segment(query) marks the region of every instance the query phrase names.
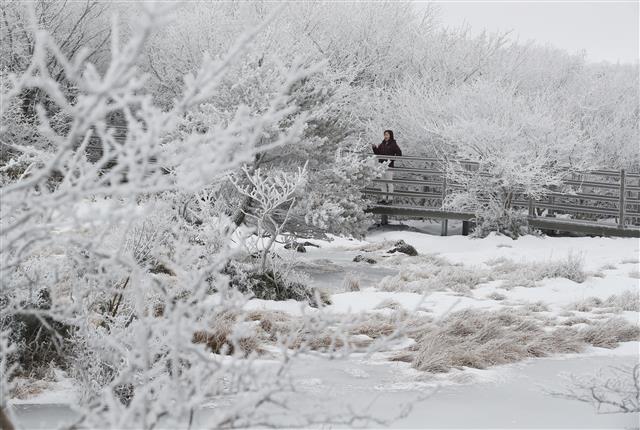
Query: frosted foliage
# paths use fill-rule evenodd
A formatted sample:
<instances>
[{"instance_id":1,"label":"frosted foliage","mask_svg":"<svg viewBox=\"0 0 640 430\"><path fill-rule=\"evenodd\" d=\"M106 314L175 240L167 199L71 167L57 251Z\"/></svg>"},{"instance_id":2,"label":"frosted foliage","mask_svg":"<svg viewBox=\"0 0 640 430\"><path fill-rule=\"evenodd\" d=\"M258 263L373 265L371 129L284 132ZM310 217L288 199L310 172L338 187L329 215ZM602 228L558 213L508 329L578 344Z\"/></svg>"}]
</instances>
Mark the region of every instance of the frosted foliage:
<instances>
[{"instance_id":1,"label":"frosted foliage","mask_svg":"<svg viewBox=\"0 0 640 430\"><path fill-rule=\"evenodd\" d=\"M193 72L187 74L171 108L158 106L144 88L146 77L137 66L151 34L165 24L167 8L158 4L147 8L143 3L136 18L137 25L126 38L120 39L117 24L112 30L111 57L102 73L80 52L70 60L43 29L34 34L34 54L23 73L11 76L1 98L11 101L26 89L37 88L70 120L64 132L53 127L46 110L38 106L37 131L53 147L51 152L16 144L15 148L25 152L28 173L12 180L1 189L2 308L1 357L3 402L13 368L11 354L14 348L4 328L14 315L25 311L51 318L73 329L71 337L61 340L72 345L74 360L66 364L81 387L80 423L84 426L151 428L159 424L171 427L216 396L234 394L234 401L223 409L214 410L209 422L212 427L247 425L274 393L288 388L282 373L287 365L287 354L273 372L256 371L251 357L243 357L240 347L214 355L205 344L193 342L195 333L210 330L216 316L231 311L240 312L246 298L228 287L228 278L219 273L231 255L230 238L235 228L227 216L193 201L203 202L209 186L255 157L256 146L265 133L270 133L269 149L299 140L304 127L294 105L285 103L292 87L311 73L305 65L283 68L260 113L240 107L206 129L184 126L184 118L193 118L201 103L211 103L231 66L252 49L251 41L261 26L246 34L215 60L206 54ZM64 71L66 82L79 91L70 99L47 67L47 58L54 58ZM128 128L124 142L116 141L106 118L115 112L122 115ZM95 136L102 142L102 156L91 164L84 153ZM51 302L36 309L31 298L46 290ZM268 195L275 201L283 190L276 188ZM11 102L2 104L2 109L12 109ZM229 344L236 342L232 331Z\"/></svg>"},{"instance_id":2,"label":"frosted foliage","mask_svg":"<svg viewBox=\"0 0 640 430\"><path fill-rule=\"evenodd\" d=\"M364 213L361 202L363 198L361 191L364 185L383 171L384 166L374 160L364 160L352 154L346 154L339 151L334 155L333 162L329 169L317 172L314 177L313 187L301 207L305 214L305 221L324 229L339 234L348 234L363 235L366 228L366 221L370 219L368 215Z\"/></svg>"}]
</instances>

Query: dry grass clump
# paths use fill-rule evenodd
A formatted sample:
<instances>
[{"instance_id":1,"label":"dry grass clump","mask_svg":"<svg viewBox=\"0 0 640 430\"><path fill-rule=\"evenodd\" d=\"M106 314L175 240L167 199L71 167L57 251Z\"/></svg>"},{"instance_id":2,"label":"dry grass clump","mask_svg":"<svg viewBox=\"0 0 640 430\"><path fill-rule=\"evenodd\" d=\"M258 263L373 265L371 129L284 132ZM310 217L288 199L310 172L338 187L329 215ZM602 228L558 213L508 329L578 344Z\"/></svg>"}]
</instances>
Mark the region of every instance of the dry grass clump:
<instances>
[{"instance_id":1,"label":"dry grass clump","mask_svg":"<svg viewBox=\"0 0 640 430\"><path fill-rule=\"evenodd\" d=\"M453 314L437 324L422 325L422 330L416 337L416 344L394 355L391 360L410 362L417 369L433 373L448 372L451 368L470 367L483 369L490 366L510 363L533 357L544 357L552 354L581 352L587 344L607 348L614 348L621 342L637 340L640 338L640 328L622 319L612 319L602 322L592 322L586 319L576 319L562 323L569 326L580 323L590 324L587 328L560 327L550 331L545 330L545 325L522 314L509 310L492 312L468 309Z\"/></svg>"},{"instance_id":2,"label":"dry grass clump","mask_svg":"<svg viewBox=\"0 0 640 430\"><path fill-rule=\"evenodd\" d=\"M619 308L607 307L603 308L598 308L593 310L592 313L596 315L598 315L619 314L621 311Z\"/></svg>"},{"instance_id":3,"label":"dry grass clump","mask_svg":"<svg viewBox=\"0 0 640 430\"><path fill-rule=\"evenodd\" d=\"M390 241L386 240L381 242L374 243L370 243L347 248L348 250L368 252L372 252L389 249L391 246L392 248L396 241Z\"/></svg>"},{"instance_id":4,"label":"dry grass clump","mask_svg":"<svg viewBox=\"0 0 640 430\"><path fill-rule=\"evenodd\" d=\"M333 327L324 326L322 327L313 327L309 325L300 324L292 328L292 334L289 346L294 349L306 349L323 352L332 352L344 347L349 343L348 339L348 335Z\"/></svg>"},{"instance_id":5,"label":"dry grass clump","mask_svg":"<svg viewBox=\"0 0 640 430\"><path fill-rule=\"evenodd\" d=\"M258 327L265 333L268 340L275 341L289 333L294 322L290 315L281 311L273 311L262 310L258 311L252 311L247 314L246 319L249 321L254 321L258 322Z\"/></svg>"},{"instance_id":6,"label":"dry grass clump","mask_svg":"<svg viewBox=\"0 0 640 430\"><path fill-rule=\"evenodd\" d=\"M539 357L558 352L573 352L582 349L579 340L565 332L555 334L545 332L539 323L516 312L507 310L492 312L470 309L454 313L441 322L433 329L424 333L418 338L413 350L412 365L418 369L430 372L447 372L452 368L464 366L483 369L489 366L518 361L528 357Z\"/></svg>"},{"instance_id":7,"label":"dry grass clump","mask_svg":"<svg viewBox=\"0 0 640 430\"><path fill-rule=\"evenodd\" d=\"M629 272L628 276L631 278L638 279L640 279L640 270L636 269Z\"/></svg>"},{"instance_id":8,"label":"dry grass clump","mask_svg":"<svg viewBox=\"0 0 640 430\"><path fill-rule=\"evenodd\" d=\"M631 311L640 312L640 295L638 292L634 292L628 289L619 295L612 295L607 298L605 302L606 306L619 308L623 311Z\"/></svg>"},{"instance_id":9,"label":"dry grass clump","mask_svg":"<svg viewBox=\"0 0 640 430\"><path fill-rule=\"evenodd\" d=\"M609 348L613 348L617 347L619 342L636 341L640 339L640 328L621 318L614 318L601 322L597 322L584 329L580 332L582 340L596 347Z\"/></svg>"},{"instance_id":10,"label":"dry grass clump","mask_svg":"<svg viewBox=\"0 0 640 430\"><path fill-rule=\"evenodd\" d=\"M343 290L346 292L355 292L360 291L361 287L360 286L360 280L357 274L353 273L354 272L350 272L345 275L343 282Z\"/></svg>"},{"instance_id":11,"label":"dry grass clump","mask_svg":"<svg viewBox=\"0 0 640 430\"><path fill-rule=\"evenodd\" d=\"M552 261L532 263L518 263L503 257L489 260L484 263L490 266L494 278L499 279L505 279L501 287L508 289L518 286L527 287L536 287L538 281L547 278L565 278L580 283L584 282L589 275L584 269L584 259L582 255L569 253L566 258L558 261Z\"/></svg>"},{"instance_id":12,"label":"dry grass clump","mask_svg":"<svg viewBox=\"0 0 640 430\"><path fill-rule=\"evenodd\" d=\"M392 299L385 299L377 305L374 309L378 310L387 309L393 310L395 311L399 311L403 309L402 305L398 302Z\"/></svg>"},{"instance_id":13,"label":"dry grass clump","mask_svg":"<svg viewBox=\"0 0 640 430\"><path fill-rule=\"evenodd\" d=\"M640 263L640 258L639 260L636 256L635 258L627 258L620 261L620 264L633 264Z\"/></svg>"},{"instance_id":14,"label":"dry grass clump","mask_svg":"<svg viewBox=\"0 0 640 430\"><path fill-rule=\"evenodd\" d=\"M565 326L580 323L588 323L588 327L580 329L572 327L557 327L550 331L544 329L553 325L553 320L540 321L530 318L523 311L505 310L494 312L468 309L452 314L436 324L426 324L421 327L422 331L416 337L416 344L409 348L393 356L392 360L411 362L416 369L434 373L446 372L453 368L470 367L482 369L491 366L514 362L533 357L544 357L552 354L581 352L588 343L597 347L614 348L621 342L636 340L640 338L640 328L622 319L612 319L602 322L592 322L586 319L582 320L564 321Z\"/></svg>"},{"instance_id":15,"label":"dry grass clump","mask_svg":"<svg viewBox=\"0 0 640 430\"><path fill-rule=\"evenodd\" d=\"M12 388L9 394L9 398L24 400L32 398L49 389L50 389L50 382L45 380L26 378L14 378L12 382Z\"/></svg>"},{"instance_id":16,"label":"dry grass clump","mask_svg":"<svg viewBox=\"0 0 640 430\"><path fill-rule=\"evenodd\" d=\"M241 323L238 313L228 311L217 314L210 323L208 330L200 330L193 333L192 338L192 342L198 344L204 344L213 352L217 354L230 355L237 353L247 356L253 352L262 353L261 340L258 332L254 329L249 329L245 326L240 329Z\"/></svg>"},{"instance_id":17,"label":"dry grass clump","mask_svg":"<svg viewBox=\"0 0 640 430\"><path fill-rule=\"evenodd\" d=\"M384 259L381 265L388 266L393 266L412 267L414 270L424 266L460 266L460 264L454 264L435 253L428 253L426 254L421 254L408 258L408 256L403 254L396 254Z\"/></svg>"},{"instance_id":18,"label":"dry grass clump","mask_svg":"<svg viewBox=\"0 0 640 430\"><path fill-rule=\"evenodd\" d=\"M324 259L317 259L309 261L305 260L296 261L295 266L296 269L304 272L327 273L334 273L342 271L342 267L332 261L328 259L322 258Z\"/></svg>"},{"instance_id":19,"label":"dry grass clump","mask_svg":"<svg viewBox=\"0 0 640 430\"><path fill-rule=\"evenodd\" d=\"M488 271L473 267L455 266L451 265L443 266L430 265L426 264L421 266L404 268L398 275L384 277L378 285L377 288L384 291L407 291L421 294L432 291L443 291L447 290L464 295L470 295L472 290L478 285L492 280L491 275Z\"/></svg>"},{"instance_id":20,"label":"dry grass clump","mask_svg":"<svg viewBox=\"0 0 640 430\"><path fill-rule=\"evenodd\" d=\"M541 272L545 278L564 278L580 283L584 282L588 276L584 269L584 257L580 254L569 253L565 259L546 265L546 269Z\"/></svg>"},{"instance_id":21,"label":"dry grass clump","mask_svg":"<svg viewBox=\"0 0 640 430\"><path fill-rule=\"evenodd\" d=\"M541 301L536 301L538 302L528 303L524 306L523 307L524 310L531 312L548 312L549 310L549 306L545 303Z\"/></svg>"},{"instance_id":22,"label":"dry grass clump","mask_svg":"<svg viewBox=\"0 0 640 430\"><path fill-rule=\"evenodd\" d=\"M599 271L606 270L615 270L618 268L614 265L609 263L610 264L606 264L600 267Z\"/></svg>"},{"instance_id":23,"label":"dry grass clump","mask_svg":"<svg viewBox=\"0 0 640 430\"><path fill-rule=\"evenodd\" d=\"M495 291L486 296L486 299L494 300L499 301L505 300L507 298L505 295Z\"/></svg>"},{"instance_id":24,"label":"dry grass clump","mask_svg":"<svg viewBox=\"0 0 640 430\"><path fill-rule=\"evenodd\" d=\"M571 317L566 320L562 322L562 325L569 326L573 326L579 324L589 324L590 320L586 318L582 317Z\"/></svg>"},{"instance_id":25,"label":"dry grass clump","mask_svg":"<svg viewBox=\"0 0 640 430\"><path fill-rule=\"evenodd\" d=\"M596 297L590 297L578 302L576 302L569 306L569 309L575 310L581 312L590 312L594 307L598 307L602 306L602 300Z\"/></svg>"},{"instance_id":26,"label":"dry grass clump","mask_svg":"<svg viewBox=\"0 0 640 430\"><path fill-rule=\"evenodd\" d=\"M385 315L377 313L367 315L367 320L357 321L350 327L349 332L354 335L366 335L373 339L391 335L397 331L400 331L408 337L413 338L420 336L430 325L432 320L429 316L414 317L410 317L406 311L401 310L391 314Z\"/></svg>"},{"instance_id":27,"label":"dry grass clump","mask_svg":"<svg viewBox=\"0 0 640 430\"><path fill-rule=\"evenodd\" d=\"M441 269L433 280L434 284L439 285L445 289L450 289L457 292L467 292L482 283L492 280L490 274L486 271L476 268L471 267L469 268L465 267L447 266Z\"/></svg>"},{"instance_id":28,"label":"dry grass clump","mask_svg":"<svg viewBox=\"0 0 640 430\"><path fill-rule=\"evenodd\" d=\"M350 330L350 333L357 335L365 335L373 339L376 339L385 336L389 336L397 330L400 324L400 319L391 317L386 317L378 314L374 314L366 320L355 324Z\"/></svg>"},{"instance_id":29,"label":"dry grass clump","mask_svg":"<svg viewBox=\"0 0 640 430\"><path fill-rule=\"evenodd\" d=\"M618 295L611 295L605 300L595 297L590 297L578 302L571 304L568 308L582 312L609 313L618 313L624 311L631 311L640 312L640 297L638 293L628 290Z\"/></svg>"}]
</instances>

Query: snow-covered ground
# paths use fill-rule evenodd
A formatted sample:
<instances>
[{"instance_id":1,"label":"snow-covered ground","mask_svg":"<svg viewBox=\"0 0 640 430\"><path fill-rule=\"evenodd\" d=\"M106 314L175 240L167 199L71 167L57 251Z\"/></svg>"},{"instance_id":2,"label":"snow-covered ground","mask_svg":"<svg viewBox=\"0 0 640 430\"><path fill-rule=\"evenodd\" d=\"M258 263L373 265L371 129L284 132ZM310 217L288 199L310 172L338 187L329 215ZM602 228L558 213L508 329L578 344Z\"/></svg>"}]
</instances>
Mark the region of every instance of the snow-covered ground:
<instances>
[{"instance_id":1,"label":"snow-covered ground","mask_svg":"<svg viewBox=\"0 0 640 430\"><path fill-rule=\"evenodd\" d=\"M402 308L411 314L428 316L436 320L458 310L472 308L489 310L526 309L559 322L582 318L590 321L608 317L622 318L638 326L638 310L623 310L592 303L604 303L611 295L637 297L640 291L639 266L639 241L635 239L600 238L560 238L525 236L515 241L496 234L480 240L459 236L444 237L412 231L374 231L364 241L335 238L331 241L312 241L320 247L306 247L307 252L298 254L299 267L310 275L312 285L331 293L331 303L321 311L334 314L363 313L363 318L374 313L387 314ZM408 363L390 361L388 351L371 355L353 354L347 358L328 360L314 354L298 361L290 373L298 392L287 396L290 411L272 410L273 421L284 426L298 426L297 417L315 411L335 415L353 413L374 416L381 421L356 424L413 428L630 428L639 426L638 414L631 413L597 414L591 405L551 396L548 392L567 388L560 374L593 375L606 366L633 365L639 361L639 342L623 342L614 349L589 347L581 354L561 354L481 369L461 368L445 373L433 374L415 369ZM62 376L59 383L35 397L11 402L20 423L26 428L47 428L74 417L64 403L74 402L73 388ZM578 262L585 278L579 282L561 277L544 277L528 283L527 277L558 261ZM281 310L292 315L311 314L319 310L294 301L278 302L255 299L247 303L247 309ZM387 252L399 239L414 246L420 255L414 257ZM347 274L359 283L360 291L345 291L343 280ZM203 410L196 418L195 427L206 426L207 411ZM456 284L460 272L472 281L465 289ZM358 254L374 259L376 264L352 261ZM507 262L512 265L511 271L498 272L495 265ZM432 272L444 268L445 275L431 276Z\"/></svg>"}]
</instances>

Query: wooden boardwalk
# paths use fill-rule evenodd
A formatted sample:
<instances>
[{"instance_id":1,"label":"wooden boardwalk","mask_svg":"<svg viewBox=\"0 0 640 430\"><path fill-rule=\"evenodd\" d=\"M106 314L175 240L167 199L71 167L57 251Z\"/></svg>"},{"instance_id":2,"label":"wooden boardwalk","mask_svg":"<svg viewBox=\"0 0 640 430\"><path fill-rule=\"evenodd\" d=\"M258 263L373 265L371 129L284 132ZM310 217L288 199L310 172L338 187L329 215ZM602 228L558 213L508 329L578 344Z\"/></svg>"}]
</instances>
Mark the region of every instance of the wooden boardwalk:
<instances>
[{"instance_id":1,"label":"wooden boardwalk","mask_svg":"<svg viewBox=\"0 0 640 430\"><path fill-rule=\"evenodd\" d=\"M529 226L544 230L572 232L601 236L640 237L640 174L608 170L594 170L581 172L567 172L561 186L547 191L543 199L535 200L517 194L512 202L512 208L521 209L526 214ZM442 160L436 158L375 156L395 161L394 179L376 179L362 190L371 200L367 212L382 216L383 222L388 216L433 219L442 219L442 234L447 235L447 220L463 220L463 234L467 232L475 217L473 213L443 208L443 201L449 193L460 185L447 182ZM390 196L393 201L388 205L375 202ZM383 191L385 184L393 184L393 193ZM473 167L476 163L468 161L460 161L460 165Z\"/></svg>"},{"instance_id":2,"label":"wooden boardwalk","mask_svg":"<svg viewBox=\"0 0 640 430\"><path fill-rule=\"evenodd\" d=\"M603 236L640 237L640 174L606 170L594 170L577 173L568 171L560 189L548 190L543 200L532 200L519 195L511 202L513 208L523 210L527 215L528 225L542 230L572 232ZM472 213L443 208L443 201L449 193L460 185L447 182L442 159L406 156L401 157L385 156L374 157L395 160L394 179L377 179L364 187L363 192L370 200L367 211L382 217L383 221L389 217L435 219L442 220L442 234L446 236L448 229L448 220L462 220L464 234L468 233L476 215ZM126 139L127 127L124 118L110 118L109 128L113 130L115 141L121 143ZM103 148L99 138L94 137L86 147L87 157L91 162L97 162L103 155ZM478 163L458 159L458 163L471 171ZM392 197L392 203L382 205L375 202L387 196ZM393 185L393 193L382 192L382 186L389 183Z\"/></svg>"}]
</instances>

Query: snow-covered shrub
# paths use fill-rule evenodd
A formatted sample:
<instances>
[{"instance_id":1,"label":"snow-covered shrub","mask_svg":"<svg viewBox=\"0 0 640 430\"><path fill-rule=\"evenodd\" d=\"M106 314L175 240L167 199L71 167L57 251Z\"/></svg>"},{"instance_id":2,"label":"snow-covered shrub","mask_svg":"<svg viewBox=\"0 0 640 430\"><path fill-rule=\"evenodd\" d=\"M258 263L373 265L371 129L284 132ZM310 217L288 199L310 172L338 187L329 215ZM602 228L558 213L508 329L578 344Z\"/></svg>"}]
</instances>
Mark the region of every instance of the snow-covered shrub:
<instances>
[{"instance_id":1,"label":"snow-covered shrub","mask_svg":"<svg viewBox=\"0 0 640 430\"><path fill-rule=\"evenodd\" d=\"M4 329L9 329L11 333L11 339L17 348L12 358L18 366L17 372L22 375L35 378L41 378L50 371L52 365L64 369L68 367L71 345L71 339L76 329L72 322L60 321L46 315L38 315L50 310L52 305L50 294L47 289L41 289L37 294L33 301L21 303L21 312L3 318L0 324Z\"/></svg>"},{"instance_id":2,"label":"snow-covered shrub","mask_svg":"<svg viewBox=\"0 0 640 430\"><path fill-rule=\"evenodd\" d=\"M371 159L364 159L356 154L343 152L338 150L331 161L328 168L313 172L313 181L309 182L310 187L299 209L306 222L336 235L352 235L358 237L363 236L370 220L371 216L365 213L366 202L361 190L375 177L380 175L383 168L379 163L372 163Z\"/></svg>"},{"instance_id":3,"label":"snow-covered shrub","mask_svg":"<svg viewBox=\"0 0 640 430\"><path fill-rule=\"evenodd\" d=\"M167 6L141 4L135 28L121 41L117 25L112 33L111 58L102 71L87 61L86 51L70 60L44 31L35 33L33 54L23 75L11 76L2 100L20 99L22 91L36 89L48 95L47 109L37 107L38 133L51 143L51 152L21 177L2 188L0 213L2 290L8 301L0 310L0 319L15 317L25 311L61 323L74 322L75 357L69 370L83 385L83 402L77 406L83 426L131 427L150 428L158 425L175 426L215 396L233 393L236 400L210 417L212 427L230 426L239 421L247 423L272 392L286 389L278 375L257 371L239 347L223 360L204 345L193 343L194 334L216 329L211 319L228 312L239 312L247 299L228 286L228 277L219 273L232 255L230 238L235 227L226 214L208 216L202 205L192 203L212 184L254 159L260 137L271 132L270 148L299 140L304 128L302 119L296 115L296 106L287 104L290 88L310 74L309 68L295 64L284 70L266 110L252 114L241 108L233 109L227 122L212 129L177 133L183 116L214 96L220 79L250 45L251 36L262 29L260 25L216 61L206 54L196 70L184 77L184 85L170 107L156 105L144 87L145 77L137 67L150 34L165 21ZM24 309L22 298L38 285L51 291L51 306L47 309ZM108 118L116 111L123 117L128 131L123 141L115 140ZM74 92L71 98L47 67L48 58L54 58ZM100 142L103 157L90 162L84 153L95 138ZM63 111L68 119L64 129L57 128L46 112ZM11 370L10 353L17 346L10 343L1 351L3 370ZM3 382L12 376L2 373Z\"/></svg>"},{"instance_id":4,"label":"snow-covered shrub","mask_svg":"<svg viewBox=\"0 0 640 430\"><path fill-rule=\"evenodd\" d=\"M245 186L240 178L230 176L231 181L241 195L249 199L247 207L253 205L253 210L244 211L245 215L252 218L256 226L256 251L261 253L261 271L265 272L267 268L267 262L272 248L278 236L283 232L290 215L301 195L303 186L307 180L307 168L306 163L303 168L294 173L279 170L263 172L260 168L253 170L245 166L241 169L247 182ZM280 219L277 215L279 210L285 212Z\"/></svg>"},{"instance_id":5,"label":"snow-covered shrub","mask_svg":"<svg viewBox=\"0 0 640 430\"><path fill-rule=\"evenodd\" d=\"M231 286L241 292L248 293L257 299L282 301L291 300L306 302L315 307L330 304L330 298L324 291L308 286L308 277L294 271L281 271L268 269L264 271L258 266L252 263L243 263L231 260L226 266L224 271L229 277Z\"/></svg>"}]
</instances>

